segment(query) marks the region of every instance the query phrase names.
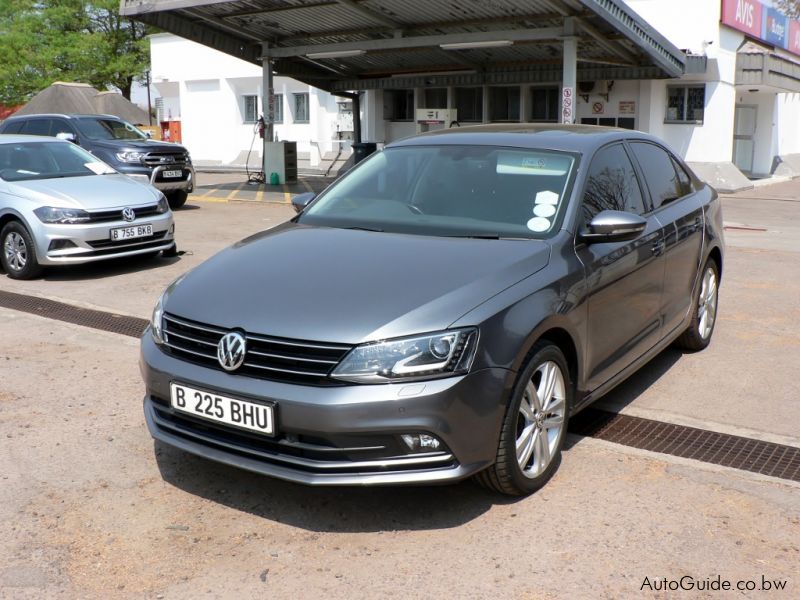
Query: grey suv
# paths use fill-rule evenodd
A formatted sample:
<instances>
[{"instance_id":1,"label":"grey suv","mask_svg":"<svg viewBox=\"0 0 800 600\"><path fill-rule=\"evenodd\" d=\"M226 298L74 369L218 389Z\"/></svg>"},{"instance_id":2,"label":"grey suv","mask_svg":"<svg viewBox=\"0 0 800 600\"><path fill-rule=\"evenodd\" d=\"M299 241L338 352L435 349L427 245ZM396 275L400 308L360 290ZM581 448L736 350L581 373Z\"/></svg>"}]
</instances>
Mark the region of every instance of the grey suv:
<instances>
[{"instance_id":1,"label":"grey suv","mask_svg":"<svg viewBox=\"0 0 800 600\"><path fill-rule=\"evenodd\" d=\"M370 157L318 196L295 197L299 214L289 222L236 243L170 285L159 300L141 344L145 418L153 437L167 444L224 463L292 481L318 485L450 482L474 475L492 490L515 495L530 493L545 483L556 469L569 417L613 388L671 343L696 351L710 343L715 324L723 254L721 207L715 191L697 178L677 156L653 137L635 132L585 126L516 125L452 129L403 140Z\"/></svg>"},{"instance_id":2,"label":"grey suv","mask_svg":"<svg viewBox=\"0 0 800 600\"><path fill-rule=\"evenodd\" d=\"M121 173L151 184L166 195L171 209L177 209L185 203L194 186L195 174L188 151L182 145L152 140L144 133L126 121L112 115L39 114L33 115L12 116L0 125L0 134L20 134L58 137L76 143Z\"/></svg>"}]
</instances>

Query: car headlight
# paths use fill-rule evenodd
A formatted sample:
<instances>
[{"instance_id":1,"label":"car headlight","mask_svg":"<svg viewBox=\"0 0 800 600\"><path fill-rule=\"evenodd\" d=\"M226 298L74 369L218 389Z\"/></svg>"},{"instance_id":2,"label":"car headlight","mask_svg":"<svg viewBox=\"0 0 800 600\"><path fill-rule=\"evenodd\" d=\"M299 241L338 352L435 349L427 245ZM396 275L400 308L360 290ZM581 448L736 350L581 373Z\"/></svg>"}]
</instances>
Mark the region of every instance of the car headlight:
<instances>
[{"instance_id":1,"label":"car headlight","mask_svg":"<svg viewBox=\"0 0 800 600\"><path fill-rule=\"evenodd\" d=\"M164 344L165 341L163 335L163 303L164 293L159 298L153 310L151 318L151 333L154 341L159 345Z\"/></svg>"},{"instance_id":2,"label":"car headlight","mask_svg":"<svg viewBox=\"0 0 800 600\"><path fill-rule=\"evenodd\" d=\"M147 153L135 151L128 151L124 152L116 153L116 156L119 161L129 163L140 163L146 154Z\"/></svg>"},{"instance_id":3,"label":"car headlight","mask_svg":"<svg viewBox=\"0 0 800 600\"><path fill-rule=\"evenodd\" d=\"M452 376L467 373L472 365L477 345L478 331L474 328L443 331L425 335L363 344L350 351L331 376L338 379L361 383L386 383Z\"/></svg>"},{"instance_id":4,"label":"car headlight","mask_svg":"<svg viewBox=\"0 0 800 600\"><path fill-rule=\"evenodd\" d=\"M45 206L37 208L33 212L42 222L50 224L74 224L87 222L91 219L88 212L81 209L65 208L49 207Z\"/></svg>"},{"instance_id":5,"label":"car headlight","mask_svg":"<svg viewBox=\"0 0 800 600\"><path fill-rule=\"evenodd\" d=\"M169 211L169 206L168 201L164 194L160 192L160 195L156 211L157 214L161 214L165 213Z\"/></svg>"}]
</instances>

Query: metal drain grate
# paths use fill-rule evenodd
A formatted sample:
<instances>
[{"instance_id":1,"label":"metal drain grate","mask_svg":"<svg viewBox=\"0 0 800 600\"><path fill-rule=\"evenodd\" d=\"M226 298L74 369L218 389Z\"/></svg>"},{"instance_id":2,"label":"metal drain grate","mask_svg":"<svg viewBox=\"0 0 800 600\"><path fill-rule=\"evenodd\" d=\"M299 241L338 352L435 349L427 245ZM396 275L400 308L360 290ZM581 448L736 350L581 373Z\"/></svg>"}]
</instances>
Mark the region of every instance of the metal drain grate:
<instances>
[{"instance_id":1,"label":"metal drain grate","mask_svg":"<svg viewBox=\"0 0 800 600\"><path fill-rule=\"evenodd\" d=\"M569 430L574 433L649 451L687 458L793 481L800 482L800 448L711 431L588 408L571 420ZM144 319L78 307L53 300L8 292L0 290L0 306L62 321L137 338L141 336L149 321Z\"/></svg>"},{"instance_id":2,"label":"metal drain grate","mask_svg":"<svg viewBox=\"0 0 800 600\"><path fill-rule=\"evenodd\" d=\"M627 446L719 465L789 480L800 482L800 448L685 426L662 422L589 408L583 411L570 422L570 431L579 435L593 437Z\"/></svg>"},{"instance_id":3,"label":"metal drain grate","mask_svg":"<svg viewBox=\"0 0 800 600\"><path fill-rule=\"evenodd\" d=\"M0 291L0 307L7 308L92 328L137 338L141 336L149 321L144 319L84 308L48 299L2 291Z\"/></svg>"}]
</instances>

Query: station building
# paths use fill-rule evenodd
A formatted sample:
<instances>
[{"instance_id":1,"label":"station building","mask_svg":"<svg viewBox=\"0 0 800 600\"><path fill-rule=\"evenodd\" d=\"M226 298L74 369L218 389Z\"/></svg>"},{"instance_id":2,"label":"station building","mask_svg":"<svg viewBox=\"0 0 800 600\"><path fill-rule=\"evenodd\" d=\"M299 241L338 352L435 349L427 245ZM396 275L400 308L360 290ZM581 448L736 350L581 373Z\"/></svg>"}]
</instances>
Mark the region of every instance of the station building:
<instances>
[{"instance_id":1,"label":"station building","mask_svg":"<svg viewBox=\"0 0 800 600\"><path fill-rule=\"evenodd\" d=\"M276 82L287 76L352 103L354 139L384 143L430 129L490 122L577 122L639 129L661 137L689 162L701 176L722 190L745 189L764 177L800 175L800 22L783 15L770 0L417 0L122 0L121 12L182 37L261 67L262 90L270 90L263 108L273 137L279 130ZM314 133L321 143L330 137L330 126Z\"/></svg>"}]
</instances>

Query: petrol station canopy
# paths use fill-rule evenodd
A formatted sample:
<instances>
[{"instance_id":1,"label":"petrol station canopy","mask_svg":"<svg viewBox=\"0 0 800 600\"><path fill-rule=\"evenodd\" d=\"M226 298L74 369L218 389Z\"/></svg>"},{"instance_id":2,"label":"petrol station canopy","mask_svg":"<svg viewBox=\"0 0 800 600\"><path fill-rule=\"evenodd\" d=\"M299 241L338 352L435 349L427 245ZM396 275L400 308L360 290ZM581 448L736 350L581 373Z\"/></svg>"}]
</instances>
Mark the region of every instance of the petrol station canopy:
<instances>
[{"instance_id":1,"label":"petrol station canopy","mask_svg":"<svg viewBox=\"0 0 800 600\"><path fill-rule=\"evenodd\" d=\"M559 82L569 69L579 81L670 78L705 69L705 64L681 52L621 0L121 0L121 13L171 33L259 65L265 60L274 74L292 77L330 92L436 85L467 85Z\"/></svg>"}]
</instances>

